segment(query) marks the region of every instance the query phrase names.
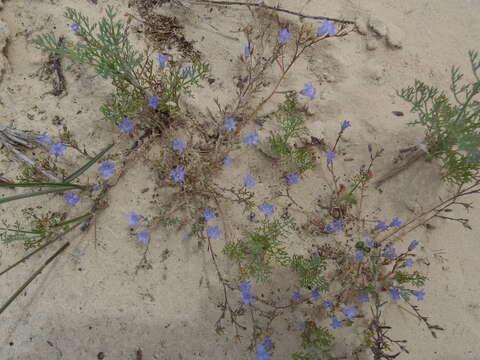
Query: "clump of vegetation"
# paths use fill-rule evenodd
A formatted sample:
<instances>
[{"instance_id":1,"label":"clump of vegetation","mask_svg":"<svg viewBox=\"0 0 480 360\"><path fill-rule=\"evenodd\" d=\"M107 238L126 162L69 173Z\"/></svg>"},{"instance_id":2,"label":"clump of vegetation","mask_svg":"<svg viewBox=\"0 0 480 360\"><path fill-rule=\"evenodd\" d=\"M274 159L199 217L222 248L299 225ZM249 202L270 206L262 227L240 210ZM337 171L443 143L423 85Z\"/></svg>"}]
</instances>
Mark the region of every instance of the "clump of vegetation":
<instances>
[{"instance_id":1,"label":"clump of vegetation","mask_svg":"<svg viewBox=\"0 0 480 360\"><path fill-rule=\"evenodd\" d=\"M291 92L286 95L286 99L279 107L278 111L274 115L278 122L281 128L281 132L272 134L269 138L269 142L273 153L283 159L291 162L298 167L299 171L303 172L315 166L315 159L304 147L296 147L292 144L292 140L300 138L301 134L305 132L304 117L303 111L299 107L298 99L295 93Z\"/></svg>"},{"instance_id":2,"label":"clump of vegetation","mask_svg":"<svg viewBox=\"0 0 480 360\"><path fill-rule=\"evenodd\" d=\"M461 82L464 76L459 67L451 67L451 90L455 103L453 103L445 93L416 79L415 85L401 90L398 95L413 106L411 111L418 114L419 119L409 124L416 125L421 125L425 127L425 137L424 141L429 157L441 160L444 179L452 184L461 185L478 179L480 164L480 102L479 98L480 88L480 59L477 51L469 51L469 58L474 80L466 83Z\"/></svg>"}]
</instances>

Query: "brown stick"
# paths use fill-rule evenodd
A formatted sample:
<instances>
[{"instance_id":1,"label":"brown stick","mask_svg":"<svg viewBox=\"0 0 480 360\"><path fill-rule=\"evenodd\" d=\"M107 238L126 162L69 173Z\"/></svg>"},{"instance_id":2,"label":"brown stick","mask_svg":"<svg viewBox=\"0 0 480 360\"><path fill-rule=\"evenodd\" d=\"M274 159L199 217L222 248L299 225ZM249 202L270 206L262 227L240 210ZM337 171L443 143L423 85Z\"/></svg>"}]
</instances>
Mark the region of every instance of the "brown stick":
<instances>
[{"instance_id":1,"label":"brown stick","mask_svg":"<svg viewBox=\"0 0 480 360\"><path fill-rule=\"evenodd\" d=\"M301 13L289 10L271 6L260 3L253 3L234 1L223 1L201 0L189 0L195 2L214 5L221 6L230 6L234 5L252 7L256 7L285 13L303 18L322 20L324 19L327 20L345 24L356 24L355 21L348 20L344 20L336 18L321 16L306 15Z\"/></svg>"}]
</instances>

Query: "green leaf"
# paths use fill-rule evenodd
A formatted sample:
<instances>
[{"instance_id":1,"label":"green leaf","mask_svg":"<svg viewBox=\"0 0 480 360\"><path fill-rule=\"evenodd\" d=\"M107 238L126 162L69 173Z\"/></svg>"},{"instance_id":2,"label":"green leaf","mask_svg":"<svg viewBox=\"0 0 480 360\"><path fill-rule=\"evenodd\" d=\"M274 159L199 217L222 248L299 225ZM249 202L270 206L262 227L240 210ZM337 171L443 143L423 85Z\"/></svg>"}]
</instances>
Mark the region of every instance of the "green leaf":
<instances>
[{"instance_id":1,"label":"green leaf","mask_svg":"<svg viewBox=\"0 0 480 360\"><path fill-rule=\"evenodd\" d=\"M64 179L63 184L67 184L79 177L82 174L86 171L92 166L107 152L113 147L114 143L113 143L109 145L96 156L82 167Z\"/></svg>"},{"instance_id":2,"label":"green leaf","mask_svg":"<svg viewBox=\"0 0 480 360\"><path fill-rule=\"evenodd\" d=\"M33 188L40 187L64 187L67 186L63 183L10 183L6 184L4 183L0 183L0 187L35 187ZM85 187L83 186L74 184L70 184L69 187L78 189L82 189Z\"/></svg>"},{"instance_id":3,"label":"green leaf","mask_svg":"<svg viewBox=\"0 0 480 360\"><path fill-rule=\"evenodd\" d=\"M60 192L68 190L77 189L77 187L69 185L65 185L62 187L60 187L53 189L27 193L15 195L0 199L0 204L1 204L22 199L27 198L44 195L46 194Z\"/></svg>"},{"instance_id":4,"label":"green leaf","mask_svg":"<svg viewBox=\"0 0 480 360\"><path fill-rule=\"evenodd\" d=\"M343 196L343 200L349 203L354 205L357 204L357 201L353 193L352 192L348 192Z\"/></svg>"}]
</instances>

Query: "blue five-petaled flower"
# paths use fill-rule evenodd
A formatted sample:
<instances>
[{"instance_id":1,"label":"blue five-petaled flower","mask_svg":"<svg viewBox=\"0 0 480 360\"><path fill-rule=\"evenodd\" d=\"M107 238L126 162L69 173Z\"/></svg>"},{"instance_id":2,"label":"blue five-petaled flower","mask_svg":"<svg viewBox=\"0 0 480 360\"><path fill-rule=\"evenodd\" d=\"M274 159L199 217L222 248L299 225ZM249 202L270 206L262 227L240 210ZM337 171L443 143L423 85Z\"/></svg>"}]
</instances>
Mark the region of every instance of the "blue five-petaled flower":
<instances>
[{"instance_id":1,"label":"blue five-petaled flower","mask_svg":"<svg viewBox=\"0 0 480 360\"><path fill-rule=\"evenodd\" d=\"M312 82L308 82L304 84L304 89L301 90L300 93L301 94L309 98L312 100L314 99L316 94L316 90L313 86Z\"/></svg>"},{"instance_id":2,"label":"blue five-petaled flower","mask_svg":"<svg viewBox=\"0 0 480 360\"><path fill-rule=\"evenodd\" d=\"M344 120L341 125L341 130L344 130L351 126L351 125L350 121L346 120Z\"/></svg>"},{"instance_id":3,"label":"blue five-petaled flower","mask_svg":"<svg viewBox=\"0 0 480 360\"><path fill-rule=\"evenodd\" d=\"M254 145L258 143L259 138L255 131L251 131L253 132L249 132L245 138L244 137L243 141L248 144Z\"/></svg>"},{"instance_id":4,"label":"blue five-petaled flower","mask_svg":"<svg viewBox=\"0 0 480 360\"><path fill-rule=\"evenodd\" d=\"M341 328L343 327L343 322L340 320L335 316L333 316L332 319L331 327L334 329Z\"/></svg>"},{"instance_id":5,"label":"blue five-petaled flower","mask_svg":"<svg viewBox=\"0 0 480 360\"><path fill-rule=\"evenodd\" d=\"M114 175L116 171L115 168L115 162L104 161L98 169L98 170L102 175L106 177L110 175Z\"/></svg>"},{"instance_id":6,"label":"blue five-petaled flower","mask_svg":"<svg viewBox=\"0 0 480 360\"><path fill-rule=\"evenodd\" d=\"M209 208L205 208L202 213L203 218L204 216L205 221L208 221L213 219L216 218L216 214L215 211Z\"/></svg>"},{"instance_id":7,"label":"blue five-petaled flower","mask_svg":"<svg viewBox=\"0 0 480 360\"><path fill-rule=\"evenodd\" d=\"M174 138L172 147L174 151L181 152L186 149L186 143L181 139L175 139Z\"/></svg>"},{"instance_id":8,"label":"blue five-petaled flower","mask_svg":"<svg viewBox=\"0 0 480 360\"><path fill-rule=\"evenodd\" d=\"M166 55L162 54L157 57L157 61L158 61L161 68L164 69L168 61L168 55Z\"/></svg>"},{"instance_id":9,"label":"blue five-petaled flower","mask_svg":"<svg viewBox=\"0 0 480 360\"><path fill-rule=\"evenodd\" d=\"M147 230L141 230L137 235L137 239L139 242L143 242L145 243L149 241L150 239L150 232Z\"/></svg>"},{"instance_id":10,"label":"blue five-petaled flower","mask_svg":"<svg viewBox=\"0 0 480 360\"><path fill-rule=\"evenodd\" d=\"M287 41L292 38L292 33L287 30L286 28L282 28L279 33L278 42L280 44L281 44Z\"/></svg>"},{"instance_id":11,"label":"blue five-petaled flower","mask_svg":"<svg viewBox=\"0 0 480 360\"><path fill-rule=\"evenodd\" d=\"M156 96L152 96L154 97L149 97L147 106L151 107L155 111L160 103L159 98Z\"/></svg>"},{"instance_id":12,"label":"blue five-petaled flower","mask_svg":"<svg viewBox=\"0 0 480 360\"><path fill-rule=\"evenodd\" d=\"M239 301L246 304L251 304L254 302L255 302L254 296L251 292L252 285L250 284L248 280L244 280L240 286L240 291L242 292L243 298Z\"/></svg>"},{"instance_id":13,"label":"blue five-petaled flower","mask_svg":"<svg viewBox=\"0 0 480 360\"><path fill-rule=\"evenodd\" d=\"M244 185L248 187L251 187L256 185L256 179L253 177L249 175L247 175L244 179Z\"/></svg>"},{"instance_id":14,"label":"blue five-petaled flower","mask_svg":"<svg viewBox=\"0 0 480 360\"><path fill-rule=\"evenodd\" d=\"M336 157L336 153L332 151L328 151L326 155L327 161L327 163L331 163Z\"/></svg>"},{"instance_id":15,"label":"blue five-petaled flower","mask_svg":"<svg viewBox=\"0 0 480 360\"><path fill-rule=\"evenodd\" d=\"M80 26L77 24L71 24L70 27L71 30L75 32L78 32L80 30Z\"/></svg>"},{"instance_id":16,"label":"blue five-petaled flower","mask_svg":"<svg viewBox=\"0 0 480 360\"><path fill-rule=\"evenodd\" d=\"M173 170L170 174L175 182L183 182L185 179L185 170L177 166L174 171Z\"/></svg>"},{"instance_id":17,"label":"blue five-petaled flower","mask_svg":"<svg viewBox=\"0 0 480 360\"><path fill-rule=\"evenodd\" d=\"M335 36L336 34L335 25L333 22L329 22L329 20L325 19L324 18L321 22L317 22L322 24L322 25L318 30L317 34L319 35L317 36L322 36L326 34L330 35L331 36Z\"/></svg>"},{"instance_id":18,"label":"blue five-petaled flower","mask_svg":"<svg viewBox=\"0 0 480 360\"><path fill-rule=\"evenodd\" d=\"M342 311L347 318L350 319L351 319L357 316L358 314L357 310L355 306L346 306Z\"/></svg>"},{"instance_id":19,"label":"blue five-petaled flower","mask_svg":"<svg viewBox=\"0 0 480 360\"><path fill-rule=\"evenodd\" d=\"M224 128L229 131L234 131L236 128L236 122L233 118L229 117L224 119Z\"/></svg>"},{"instance_id":20,"label":"blue five-petaled flower","mask_svg":"<svg viewBox=\"0 0 480 360\"><path fill-rule=\"evenodd\" d=\"M70 192L64 195L64 199L67 204L71 206L75 206L80 200L80 198L77 194L73 192Z\"/></svg>"},{"instance_id":21,"label":"blue five-petaled flower","mask_svg":"<svg viewBox=\"0 0 480 360\"><path fill-rule=\"evenodd\" d=\"M233 163L233 158L229 155L228 155L224 158L224 162L223 162L225 166L231 166Z\"/></svg>"},{"instance_id":22,"label":"blue five-petaled flower","mask_svg":"<svg viewBox=\"0 0 480 360\"><path fill-rule=\"evenodd\" d=\"M133 130L134 126L134 122L128 119L129 118L124 118L120 124L119 125L119 126L122 130L123 133L127 134Z\"/></svg>"},{"instance_id":23,"label":"blue five-petaled flower","mask_svg":"<svg viewBox=\"0 0 480 360\"><path fill-rule=\"evenodd\" d=\"M299 180L297 175L293 174L289 174L288 176L287 174L287 181L288 185L293 185L298 184L298 182Z\"/></svg>"},{"instance_id":24,"label":"blue five-petaled flower","mask_svg":"<svg viewBox=\"0 0 480 360\"><path fill-rule=\"evenodd\" d=\"M253 45L249 43L244 46L244 56L247 57L251 55L253 49Z\"/></svg>"},{"instance_id":25,"label":"blue five-petaled flower","mask_svg":"<svg viewBox=\"0 0 480 360\"><path fill-rule=\"evenodd\" d=\"M208 226L207 229L207 234L209 238L216 239L220 236L221 232L221 231L218 225L214 226Z\"/></svg>"},{"instance_id":26,"label":"blue five-petaled flower","mask_svg":"<svg viewBox=\"0 0 480 360\"><path fill-rule=\"evenodd\" d=\"M57 157L59 156L63 156L66 149L66 147L63 143L59 142L56 143L51 145L51 147L50 154L51 154Z\"/></svg>"},{"instance_id":27,"label":"blue five-petaled flower","mask_svg":"<svg viewBox=\"0 0 480 360\"><path fill-rule=\"evenodd\" d=\"M273 214L273 206L272 204L264 203L263 204L258 206L258 209L264 213L264 214L268 216L272 216Z\"/></svg>"},{"instance_id":28,"label":"blue five-petaled flower","mask_svg":"<svg viewBox=\"0 0 480 360\"><path fill-rule=\"evenodd\" d=\"M141 215L139 215L132 211L127 217L128 220L130 225L137 225L141 219L142 218Z\"/></svg>"}]
</instances>

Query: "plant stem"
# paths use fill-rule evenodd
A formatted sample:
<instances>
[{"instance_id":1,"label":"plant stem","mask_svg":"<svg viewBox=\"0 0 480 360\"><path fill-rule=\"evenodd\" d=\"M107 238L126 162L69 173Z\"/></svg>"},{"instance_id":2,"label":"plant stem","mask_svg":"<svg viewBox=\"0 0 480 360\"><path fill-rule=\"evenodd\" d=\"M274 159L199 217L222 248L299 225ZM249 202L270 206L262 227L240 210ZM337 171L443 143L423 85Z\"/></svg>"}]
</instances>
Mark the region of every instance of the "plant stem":
<instances>
[{"instance_id":1,"label":"plant stem","mask_svg":"<svg viewBox=\"0 0 480 360\"><path fill-rule=\"evenodd\" d=\"M30 276L30 277L16 292L4 303L0 309L0 316L8 307L23 291L43 270L46 266L50 263L67 248L70 244L71 243L67 242L50 257L49 257L41 267Z\"/></svg>"}]
</instances>

